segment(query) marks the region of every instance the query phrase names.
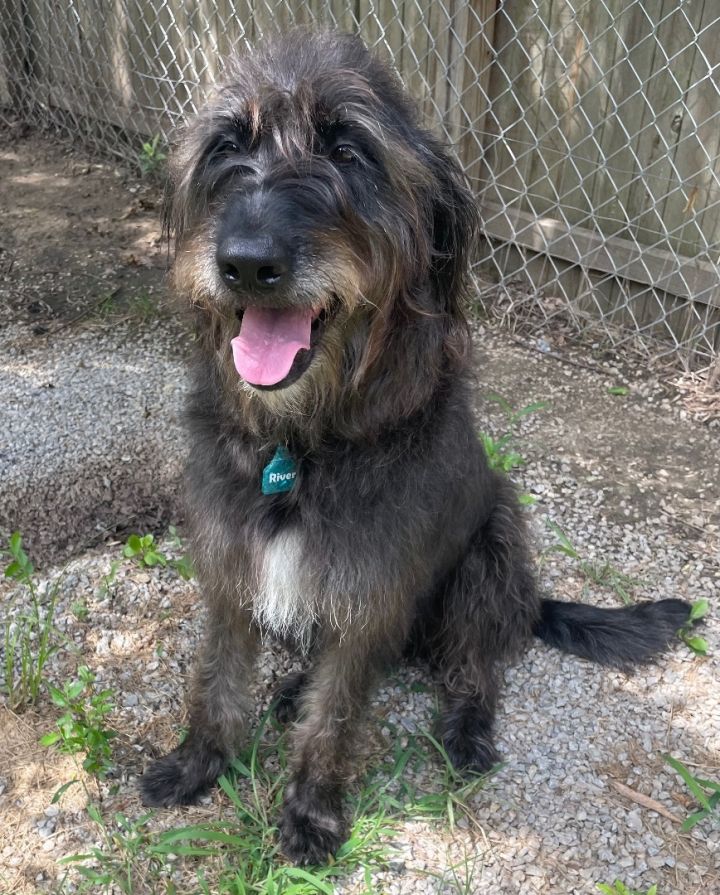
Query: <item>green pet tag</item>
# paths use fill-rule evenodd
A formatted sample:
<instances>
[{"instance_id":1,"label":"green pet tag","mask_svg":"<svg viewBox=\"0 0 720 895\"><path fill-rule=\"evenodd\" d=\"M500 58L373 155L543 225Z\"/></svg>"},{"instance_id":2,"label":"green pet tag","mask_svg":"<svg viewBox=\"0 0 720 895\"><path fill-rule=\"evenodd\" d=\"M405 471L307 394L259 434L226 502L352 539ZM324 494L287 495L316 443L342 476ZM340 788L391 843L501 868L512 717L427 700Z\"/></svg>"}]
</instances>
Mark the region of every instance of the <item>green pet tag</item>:
<instances>
[{"instance_id":1,"label":"green pet tag","mask_svg":"<svg viewBox=\"0 0 720 895\"><path fill-rule=\"evenodd\" d=\"M266 495L288 491L293 488L297 474L296 464L284 446L278 446L272 459L263 469L262 480L262 493Z\"/></svg>"}]
</instances>

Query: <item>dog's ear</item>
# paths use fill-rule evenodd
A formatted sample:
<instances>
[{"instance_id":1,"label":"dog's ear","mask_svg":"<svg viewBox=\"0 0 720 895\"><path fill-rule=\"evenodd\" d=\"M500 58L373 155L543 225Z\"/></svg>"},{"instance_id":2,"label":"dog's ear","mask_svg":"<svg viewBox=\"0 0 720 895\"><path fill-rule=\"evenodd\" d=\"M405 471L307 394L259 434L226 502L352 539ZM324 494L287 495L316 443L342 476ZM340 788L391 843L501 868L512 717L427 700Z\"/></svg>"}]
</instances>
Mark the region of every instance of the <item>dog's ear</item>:
<instances>
[{"instance_id":1,"label":"dog's ear","mask_svg":"<svg viewBox=\"0 0 720 895\"><path fill-rule=\"evenodd\" d=\"M471 259L478 231L479 215L477 203L459 163L441 144L433 140L427 145L431 156L431 169L433 173L432 193L431 197L432 243L431 271L436 284L437 298L448 312L457 313L466 287Z\"/></svg>"}]
</instances>

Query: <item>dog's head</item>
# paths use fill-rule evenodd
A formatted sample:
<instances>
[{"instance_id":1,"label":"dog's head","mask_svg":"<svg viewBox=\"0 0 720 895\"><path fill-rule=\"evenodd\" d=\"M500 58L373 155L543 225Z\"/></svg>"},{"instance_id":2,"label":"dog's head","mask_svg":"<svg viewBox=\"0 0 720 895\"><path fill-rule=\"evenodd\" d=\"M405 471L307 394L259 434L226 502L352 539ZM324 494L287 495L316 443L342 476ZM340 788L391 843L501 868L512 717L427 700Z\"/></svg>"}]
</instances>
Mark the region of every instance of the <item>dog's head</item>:
<instances>
[{"instance_id":1,"label":"dog's head","mask_svg":"<svg viewBox=\"0 0 720 895\"><path fill-rule=\"evenodd\" d=\"M176 237L175 284L199 310L224 373L225 385L271 413L302 416L356 394L371 380L431 376L462 348L464 319L460 308L475 220L475 206L458 165L438 140L418 125L416 113L395 75L353 36L296 32L236 61L229 79L187 127L173 160L169 220Z\"/></svg>"}]
</instances>

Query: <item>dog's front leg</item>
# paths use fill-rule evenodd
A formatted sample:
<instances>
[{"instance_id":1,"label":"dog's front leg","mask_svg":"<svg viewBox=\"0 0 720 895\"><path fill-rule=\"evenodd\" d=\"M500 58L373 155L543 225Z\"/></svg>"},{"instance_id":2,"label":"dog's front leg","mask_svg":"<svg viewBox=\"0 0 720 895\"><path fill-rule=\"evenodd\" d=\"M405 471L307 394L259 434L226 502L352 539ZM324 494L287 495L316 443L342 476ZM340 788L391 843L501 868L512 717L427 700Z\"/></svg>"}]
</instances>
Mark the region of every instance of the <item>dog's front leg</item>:
<instances>
[{"instance_id":1,"label":"dog's front leg","mask_svg":"<svg viewBox=\"0 0 720 895\"><path fill-rule=\"evenodd\" d=\"M226 604L211 607L204 646L196 669L189 707L190 723L188 735L178 748L152 764L142 777L141 786L144 805L159 807L194 803L226 769L246 729L252 708L248 692L248 681L257 648L257 632L250 612Z\"/></svg>"},{"instance_id":2,"label":"dog's front leg","mask_svg":"<svg viewBox=\"0 0 720 895\"><path fill-rule=\"evenodd\" d=\"M342 809L343 784L354 755L354 736L356 724L366 703L370 687L383 664L394 657L403 642L399 627L389 622L382 632L372 625L360 626L325 644L302 692L298 722L294 733L292 778L286 789L280 828L281 848L288 857L298 863L323 863L342 844L347 835Z\"/></svg>"}]
</instances>

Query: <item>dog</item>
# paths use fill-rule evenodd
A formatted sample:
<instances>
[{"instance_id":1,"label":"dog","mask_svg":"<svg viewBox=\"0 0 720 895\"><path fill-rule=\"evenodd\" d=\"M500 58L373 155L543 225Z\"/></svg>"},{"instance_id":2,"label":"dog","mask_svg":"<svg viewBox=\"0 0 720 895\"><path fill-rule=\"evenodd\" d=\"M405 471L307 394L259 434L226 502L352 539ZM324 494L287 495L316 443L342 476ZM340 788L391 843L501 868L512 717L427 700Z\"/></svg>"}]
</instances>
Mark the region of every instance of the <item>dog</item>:
<instances>
[{"instance_id":1,"label":"dog","mask_svg":"<svg viewBox=\"0 0 720 895\"><path fill-rule=\"evenodd\" d=\"M538 592L523 515L511 482L488 466L471 412L471 351L465 308L478 211L459 164L444 144L420 125L416 110L395 74L355 37L298 30L238 59L227 81L185 129L172 159L168 219L175 236L174 289L195 316L197 350L187 414L192 448L187 473L188 512L195 566L208 609L207 632L189 702L190 732L179 747L150 766L140 782L148 806L192 804L224 772L244 737L252 714L248 685L259 640L267 633L302 646L309 668L280 685L277 710L283 720L293 719L291 774L279 823L281 849L295 863L323 863L346 839L342 788L352 766L357 726L373 683L388 665L410 650L429 656L439 669L443 687L442 744L455 767L485 773L499 760L492 738L500 672L538 638L567 652L621 669L650 660L668 646L689 616L689 604L674 599L609 610L545 599Z\"/></svg>"}]
</instances>

